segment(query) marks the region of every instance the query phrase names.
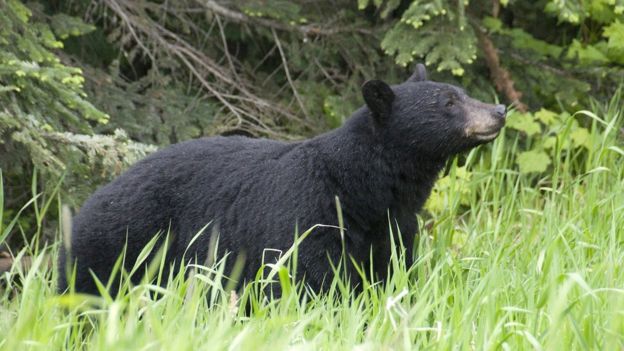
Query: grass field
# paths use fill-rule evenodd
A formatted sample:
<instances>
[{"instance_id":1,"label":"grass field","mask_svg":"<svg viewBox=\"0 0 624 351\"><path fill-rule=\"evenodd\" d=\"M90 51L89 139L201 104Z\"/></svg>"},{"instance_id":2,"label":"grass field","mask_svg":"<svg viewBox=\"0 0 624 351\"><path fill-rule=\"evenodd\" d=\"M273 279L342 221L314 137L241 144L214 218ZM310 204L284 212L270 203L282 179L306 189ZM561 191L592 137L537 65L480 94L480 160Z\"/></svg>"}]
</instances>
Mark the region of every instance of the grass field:
<instances>
[{"instance_id":1,"label":"grass field","mask_svg":"<svg viewBox=\"0 0 624 351\"><path fill-rule=\"evenodd\" d=\"M0 350L221 350L334 350L338 349L373 350L455 349L460 350L619 350L624 349L624 153L619 99L604 107L595 106L592 113L581 113L578 118L591 122L590 149L565 152L555 148L550 172L539 175L520 175L513 160L522 139L514 136L500 137L489 147L468 154L468 168L474 173L465 186L469 206L461 205L458 193L449 193L445 209L423 219L416 265L406 268L397 257L392 261L396 271L385 286L368 284L361 294L351 293L337 280L330 295L301 297L301 289L285 289L285 296L277 302L254 298L254 307L249 314L220 283L219 265L199 269L190 279L176 279L165 289L147 284L132 287L116 299L67 295L59 298L54 292L56 274L47 265L46 257L56 256L57 246L34 252L26 247L20 254L33 255L32 268L25 272L18 266L3 276L0 291ZM558 136L562 141L569 136L563 130Z\"/></svg>"}]
</instances>

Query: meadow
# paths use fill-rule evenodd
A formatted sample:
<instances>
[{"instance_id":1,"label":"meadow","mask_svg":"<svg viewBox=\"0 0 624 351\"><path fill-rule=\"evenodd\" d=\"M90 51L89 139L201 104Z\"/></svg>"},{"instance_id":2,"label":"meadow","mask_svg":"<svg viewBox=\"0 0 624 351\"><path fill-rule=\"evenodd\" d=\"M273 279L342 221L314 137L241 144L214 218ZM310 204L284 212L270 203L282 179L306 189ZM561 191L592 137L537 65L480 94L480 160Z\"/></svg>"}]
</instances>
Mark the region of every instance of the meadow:
<instances>
[{"instance_id":1,"label":"meadow","mask_svg":"<svg viewBox=\"0 0 624 351\"><path fill-rule=\"evenodd\" d=\"M28 269L18 263L0 278L0 350L17 350L395 350L615 350L624 348L624 137L620 99L616 98L605 106L596 103L590 111L580 111L570 117L561 129L552 133L558 142L548 151L552 161L546 173L519 173L515 156L532 141L521 133L507 132L490 145L477 149L450 164L446 172L448 191L436 194L443 197L439 210L422 213L415 265L407 268L398 250L389 265L394 273L385 284L365 283L361 292L353 292L339 279L335 279L328 294L315 296L288 278L287 266L267 267L282 284L285 296L274 301L259 293L260 279L238 294L230 292L219 262L196 267L190 276L177 275L164 288L150 282L126 287L118 297L96 297L74 294L56 295L56 263L59 242L43 246L36 242L15 253L17 263L28 255L32 261ZM582 121L589 131L586 148L564 148L573 120ZM47 216L61 197L41 195L28 204L35 207L38 218ZM14 217L1 220L0 239L16 224ZM469 169L471 176L455 185L457 171ZM57 237L62 237L60 224Z\"/></svg>"}]
</instances>

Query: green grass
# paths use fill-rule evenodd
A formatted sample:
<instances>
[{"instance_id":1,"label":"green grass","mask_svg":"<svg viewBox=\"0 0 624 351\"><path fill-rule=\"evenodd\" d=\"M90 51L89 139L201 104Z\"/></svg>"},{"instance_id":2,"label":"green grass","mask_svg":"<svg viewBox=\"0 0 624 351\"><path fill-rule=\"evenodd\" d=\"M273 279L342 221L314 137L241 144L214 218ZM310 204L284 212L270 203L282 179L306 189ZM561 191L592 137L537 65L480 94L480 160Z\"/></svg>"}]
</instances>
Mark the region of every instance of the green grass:
<instances>
[{"instance_id":1,"label":"green grass","mask_svg":"<svg viewBox=\"0 0 624 351\"><path fill-rule=\"evenodd\" d=\"M513 162L523 140L509 135L496 140L489 150L478 150L468 155L468 166L474 175L461 186L467 187L469 207L461 204L459 191L448 194L446 209L429 217L423 224L419 242L417 263L408 269L395 257L395 273L385 286L366 286L362 294L352 293L336 280L333 294L307 297L302 302L300 289L288 289L279 302L254 297L254 311L246 315L244 306L232 304L218 265L201 268L189 279L176 278L165 290L148 284L136 285L117 298L87 298L77 295L56 296L54 290L55 272L47 266L46 257L56 255L57 246L34 252L33 267L26 272L17 267L3 277L4 288L0 288L0 348L4 350L58 350L67 349L112 350L266 350L295 349L299 350L340 349L371 350L395 349L524 350L536 349L553 350L584 349L616 350L624 348L624 155L621 132L622 125L618 99L605 108L595 107L593 113L579 117L591 122L591 150L556 151L550 173L539 175L521 175ZM276 276L288 283L281 269ZM559 138L567 138L564 130Z\"/></svg>"}]
</instances>

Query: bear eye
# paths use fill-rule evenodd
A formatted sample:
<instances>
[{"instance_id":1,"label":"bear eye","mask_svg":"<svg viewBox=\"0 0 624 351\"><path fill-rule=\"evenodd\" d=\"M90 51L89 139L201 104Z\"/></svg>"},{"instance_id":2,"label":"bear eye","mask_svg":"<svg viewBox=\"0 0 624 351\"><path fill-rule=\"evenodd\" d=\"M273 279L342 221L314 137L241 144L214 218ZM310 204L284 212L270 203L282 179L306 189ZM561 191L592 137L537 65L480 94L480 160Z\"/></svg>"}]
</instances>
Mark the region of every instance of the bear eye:
<instances>
[{"instance_id":1,"label":"bear eye","mask_svg":"<svg viewBox=\"0 0 624 351\"><path fill-rule=\"evenodd\" d=\"M447 99L446 103L445 104L446 107L451 107L455 105L456 100L460 99L459 98L456 94L450 94Z\"/></svg>"}]
</instances>

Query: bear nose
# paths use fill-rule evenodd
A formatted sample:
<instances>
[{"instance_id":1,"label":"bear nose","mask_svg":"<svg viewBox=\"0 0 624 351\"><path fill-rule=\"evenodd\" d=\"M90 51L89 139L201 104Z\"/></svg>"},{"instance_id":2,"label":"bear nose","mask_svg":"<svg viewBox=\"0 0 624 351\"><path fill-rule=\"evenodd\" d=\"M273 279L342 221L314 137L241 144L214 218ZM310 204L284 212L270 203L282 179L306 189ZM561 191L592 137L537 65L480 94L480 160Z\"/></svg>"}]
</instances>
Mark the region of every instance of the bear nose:
<instances>
[{"instance_id":1,"label":"bear nose","mask_svg":"<svg viewBox=\"0 0 624 351\"><path fill-rule=\"evenodd\" d=\"M495 106L494 111L495 115L500 118L505 118L506 116L506 106L502 104L499 104Z\"/></svg>"}]
</instances>

